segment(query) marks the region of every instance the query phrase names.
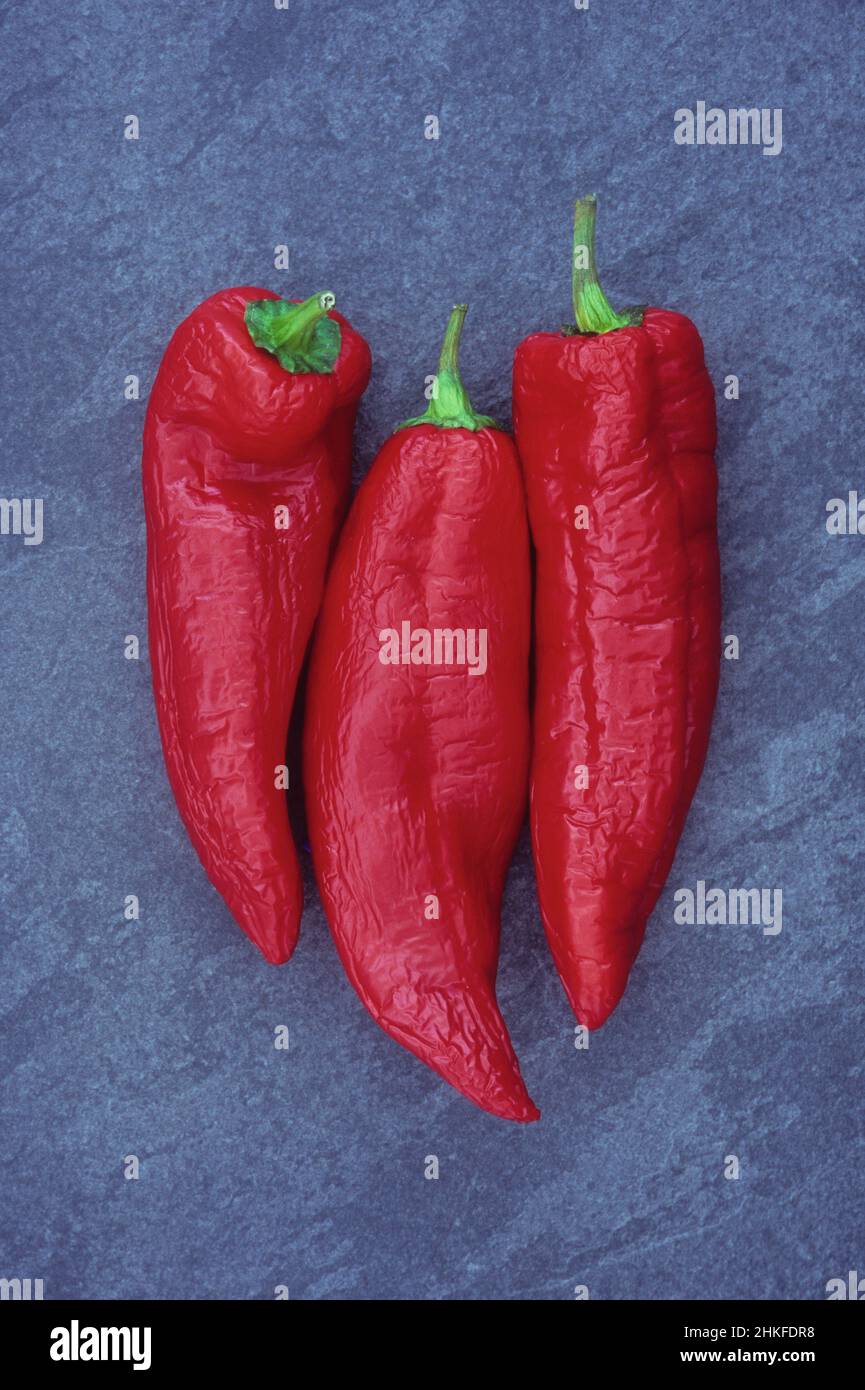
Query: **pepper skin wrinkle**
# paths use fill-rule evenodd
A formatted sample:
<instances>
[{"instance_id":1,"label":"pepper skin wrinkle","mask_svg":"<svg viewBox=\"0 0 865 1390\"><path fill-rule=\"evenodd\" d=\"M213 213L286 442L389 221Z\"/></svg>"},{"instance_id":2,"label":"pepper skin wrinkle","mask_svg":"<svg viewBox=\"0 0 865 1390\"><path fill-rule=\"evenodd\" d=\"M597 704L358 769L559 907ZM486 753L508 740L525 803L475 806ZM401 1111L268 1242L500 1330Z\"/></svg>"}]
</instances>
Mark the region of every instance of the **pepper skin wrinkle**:
<instances>
[{"instance_id":1,"label":"pepper skin wrinkle","mask_svg":"<svg viewBox=\"0 0 865 1390\"><path fill-rule=\"evenodd\" d=\"M451 382L427 416L390 436L360 488L335 555L314 643L309 682L304 758L309 831L317 880L339 955L359 998L382 1028L484 1110L502 1118L531 1122L539 1113L529 1098L494 994L503 881L526 805L529 750L528 669L530 626L530 563L524 494L511 438L475 415ZM382 633L401 632L404 621L413 629L486 630L487 670L475 675L467 663L382 662ZM444 397L454 400L452 417L442 414Z\"/></svg>"},{"instance_id":2,"label":"pepper skin wrinkle","mask_svg":"<svg viewBox=\"0 0 865 1390\"><path fill-rule=\"evenodd\" d=\"M268 351L255 345L244 320L248 305L280 298L266 290L238 286L209 297L179 326L166 350L150 398L144 431L143 480L147 524L149 643L155 697L168 776L183 821L207 873L241 927L271 963L286 962L297 941L303 898L301 876L277 768L285 763L287 730L298 677L323 590L326 565L349 498L352 436L356 409L370 374L370 349L342 316L330 311L329 342L339 348L330 368L289 371ZM307 301L298 352L306 350L324 310Z\"/></svg>"},{"instance_id":3,"label":"pepper skin wrinkle","mask_svg":"<svg viewBox=\"0 0 865 1390\"><path fill-rule=\"evenodd\" d=\"M532 838L542 919L558 972L578 1021L593 1029L602 1025L619 1002L643 938L646 922L665 882L705 758L718 679L720 603L717 547L714 396L697 331L684 316L650 308L614 316L595 280L589 298L593 332L533 334L517 348L514 367L514 431L524 471L536 558L535 635L536 690L531 781ZM574 288L578 327L586 282L594 272L594 200L582 201L574 224L592 245L592 269Z\"/></svg>"}]
</instances>

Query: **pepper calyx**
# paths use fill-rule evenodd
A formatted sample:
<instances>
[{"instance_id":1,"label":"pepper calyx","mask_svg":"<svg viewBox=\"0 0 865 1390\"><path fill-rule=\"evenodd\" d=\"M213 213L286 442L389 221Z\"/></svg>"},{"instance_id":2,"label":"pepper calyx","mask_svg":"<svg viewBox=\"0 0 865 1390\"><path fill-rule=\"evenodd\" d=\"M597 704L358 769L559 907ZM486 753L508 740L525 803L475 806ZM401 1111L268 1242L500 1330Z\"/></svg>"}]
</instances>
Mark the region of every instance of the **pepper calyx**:
<instances>
[{"instance_id":1,"label":"pepper calyx","mask_svg":"<svg viewBox=\"0 0 865 1390\"><path fill-rule=\"evenodd\" d=\"M499 429L500 427L494 419L474 411L460 376L458 359L460 339L468 305L454 305L446 328L428 407L422 415L403 421L396 427L396 431L420 425L431 425L441 428L460 428L475 432L486 428Z\"/></svg>"},{"instance_id":2,"label":"pepper calyx","mask_svg":"<svg viewBox=\"0 0 865 1390\"><path fill-rule=\"evenodd\" d=\"M286 371L298 374L328 374L332 372L340 352L341 344L340 324L327 316L336 303L334 294L326 292L313 295L298 305L282 299L253 300L247 304L244 316L246 327L255 346L272 353Z\"/></svg>"}]
</instances>

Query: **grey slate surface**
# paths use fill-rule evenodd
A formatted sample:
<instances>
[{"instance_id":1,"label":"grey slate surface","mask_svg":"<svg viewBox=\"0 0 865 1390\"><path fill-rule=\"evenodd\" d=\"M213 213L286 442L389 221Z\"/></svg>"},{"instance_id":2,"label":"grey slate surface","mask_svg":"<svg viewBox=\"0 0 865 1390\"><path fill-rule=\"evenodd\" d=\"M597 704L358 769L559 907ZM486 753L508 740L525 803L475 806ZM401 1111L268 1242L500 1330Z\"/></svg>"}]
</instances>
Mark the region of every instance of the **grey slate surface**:
<instances>
[{"instance_id":1,"label":"grey slate surface","mask_svg":"<svg viewBox=\"0 0 865 1390\"><path fill-rule=\"evenodd\" d=\"M601 3L580 14L565 0L372 4L311 0L147 4L30 2L1 10L4 277L2 495L45 498L44 543L2 535L0 878L3 956L0 1276L44 1277L46 1297L271 1298L277 1284L303 1299L569 1299L580 1283L597 1299L824 1298L827 1279L865 1268L862 1219L863 536L828 537L824 505L862 483L862 109L854 70L856 3ZM504 907L500 999L542 1121L524 1130L482 1115L375 1028L342 975L306 864L308 904L300 948L287 968L268 968L229 919L182 833L162 765L146 660L124 660L125 634L146 635L139 445L146 394L173 326L207 294L230 283L258 283L292 296L327 288L371 342L376 365L358 424L358 477L394 423L417 411L450 304L469 300L463 370L477 408L508 419L512 348L523 334L567 319L571 199L598 192L600 263L612 299L680 307L701 327L715 383L736 372L742 398L719 403L725 630L741 640L740 660L725 661L711 757L671 876L623 1004L586 1053L573 1048L573 1023L542 938L526 836L515 858ZM696 883L783 889L783 932L674 924L672 890ZM753 147L678 147L672 113L697 104L783 108L783 152L772 159ZM126 374L141 374L142 400L123 400ZM140 895L141 922L124 923L123 900ZM272 267L277 243L290 245L290 273ZM276 1025L289 1025L290 1051L273 1050ZM740 1180L723 1179L727 1154L740 1157ZM440 117L440 140L423 138L426 115ZM140 117L140 140L122 138L129 113ZM139 1181L122 1176L127 1154L141 1160ZM423 1178L428 1154L439 1156L440 1180Z\"/></svg>"}]
</instances>

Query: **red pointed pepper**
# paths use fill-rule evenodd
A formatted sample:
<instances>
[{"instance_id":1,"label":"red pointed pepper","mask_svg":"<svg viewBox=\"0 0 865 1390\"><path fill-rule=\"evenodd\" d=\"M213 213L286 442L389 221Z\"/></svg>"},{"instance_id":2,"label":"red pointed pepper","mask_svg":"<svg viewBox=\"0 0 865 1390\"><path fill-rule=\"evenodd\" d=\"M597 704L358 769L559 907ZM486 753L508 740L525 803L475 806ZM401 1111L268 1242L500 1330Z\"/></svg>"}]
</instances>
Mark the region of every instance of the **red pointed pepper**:
<instances>
[{"instance_id":1,"label":"red pointed pepper","mask_svg":"<svg viewBox=\"0 0 865 1390\"><path fill-rule=\"evenodd\" d=\"M384 445L359 490L334 558L313 650L308 691L304 765L310 837L317 880L337 948L353 986L378 1024L478 1105L497 1116L528 1122L539 1116L524 1086L494 991L503 880L525 807L528 766L528 662L530 607L528 531L518 462L510 438L472 410L458 374L457 351L465 305L452 314L439 365L438 392L425 415L404 425Z\"/></svg>"},{"instance_id":2,"label":"red pointed pepper","mask_svg":"<svg viewBox=\"0 0 865 1390\"><path fill-rule=\"evenodd\" d=\"M597 280L594 249L595 199L577 203L574 239L575 329L532 335L519 345L514 359L514 430L524 470L536 554L536 692L531 779L531 823L539 896L546 935L577 1020L594 1029L611 1014L624 990L651 911L666 877L705 759L718 681L720 592L717 544L714 399L698 332L682 315L652 308L613 312Z\"/></svg>"},{"instance_id":3,"label":"red pointed pepper","mask_svg":"<svg viewBox=\"0 0 865 1390\"><path fill-rule=\"evenodd\" d=\"M329 551L348 502L353 422L370 370L369 348L324 294L295 306L260 288L239 287L210 296L179 326L168 345L150 397L144 433L143 480L148 539L149 644L155 697L168 775L182 818L206 871L242 928L272 963L287 961L297 940L303 891L278 768L285 762L286 736L298 675L320 601Z\"/></svg>"}]
</instances>

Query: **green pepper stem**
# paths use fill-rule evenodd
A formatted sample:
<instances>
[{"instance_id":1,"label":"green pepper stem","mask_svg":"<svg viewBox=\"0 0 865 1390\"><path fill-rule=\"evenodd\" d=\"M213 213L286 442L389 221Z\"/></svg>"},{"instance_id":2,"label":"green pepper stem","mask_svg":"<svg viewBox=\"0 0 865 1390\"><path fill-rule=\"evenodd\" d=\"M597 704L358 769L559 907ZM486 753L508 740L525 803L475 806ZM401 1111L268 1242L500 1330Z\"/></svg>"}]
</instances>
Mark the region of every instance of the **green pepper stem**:
<instances>
[{"instance_id":1,"label":"green pepper stem","mask_svg":"<svg viewBox=\"0 0 865 1390\"><path fill-rule=\"evenodd\" d=\"M327 373L332 371L340 350L341 338L339 323L326 317L337 301L331 292L313 294L299 305L280 299L249 301L245 311L245 323L254 344L276 356L282 366L288 371L304 373Z\"/></svg>"},{"instance_id":2,"label":"green pepper stem","mask_svg":"<svg viewBox=\"0 0 865 1390\"><path fill-rule=\"evenodd\" d=\"M582 333L601 334L642 321L642 309L632 309L617 313L612 308L600 284L596 265L595 236L597 201L595 195L589 195L576 201L574 219L572 285L574 312L578 331Z\"/></svg>"},{"instance_id":3,"label":"green pepper stem","mask_svg":"<svg viewBox=\"0 0 865 1390\"><path fill-rule=\"evenodd\" d=\"M396 429L402 429L421 424L428 424L443 428L461 428L476 431L486 428L498 428L495 421L474 411L462 381L459 369L459 350L462 331L468 305L455 305L449 318L443 339L433 391L426 411L422 415L403 422Z\"/></svg>"},{"instance_id":4,"label":"green pepper stem","mask_svg":"<svg viewBox=\"0 0 865 1390\"><path fill-rule=\"evenodd\" d=\"M307 350L312 341L316 325L336 303L335 297L330 291L319 294L315 294L299 304L291 306L290 310L273 326L272 336L275 347L284 347L289 345L297 351Z\"/></svg>"},{"instance_id":5,"label":"green pepper stem","mask_svg":"<svg viewBox=\"0 0 865 1390\"><path fill-rule=\"evenodd\" d=\"M452 374L458 381L459 377L459 351L462 333L468 309L467 303L453 306L447 325L440 350L438 367L440 375L447 372Z\"/></svg>"}]
</instances>

